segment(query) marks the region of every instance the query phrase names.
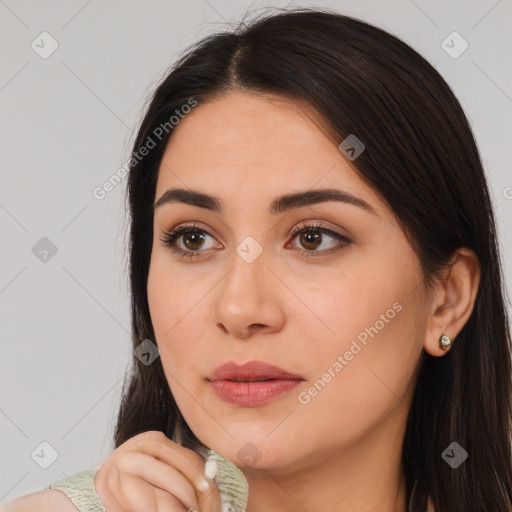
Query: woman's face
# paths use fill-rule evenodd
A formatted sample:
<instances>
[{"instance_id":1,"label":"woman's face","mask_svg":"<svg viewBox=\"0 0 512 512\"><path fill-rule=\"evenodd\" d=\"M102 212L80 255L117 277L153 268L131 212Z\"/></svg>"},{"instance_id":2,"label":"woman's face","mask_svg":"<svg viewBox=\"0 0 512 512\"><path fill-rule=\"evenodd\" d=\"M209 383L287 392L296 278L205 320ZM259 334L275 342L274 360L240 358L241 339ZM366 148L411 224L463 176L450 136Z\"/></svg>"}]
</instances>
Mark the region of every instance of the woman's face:
<instances>
[{"instance_id":1,"label":"woman's face","mask_svg":"<svg viewBox=\"0 0 512 512\"><path fill-rule=\"evenodd\" d=\"M375 192L358 177L354 165L301 110L292 104L238 92L195 107L174 128L159 170L155 203L170 189L184 189L215 197L221 205L212 211L213 201L203 202L203 207L174 200L155 207L153 243L148 288L150 311L161 359L171 391L187 423L200 440L241 467L284 469L319 462L337 450L342 455L372 439L387 449L399 450L415 378L415 366L423 348L426 320L421 272L418 260L393 215ZM239 364L254 360L266 362L301 377L288 391L265 402L231 403L220 397L207 377L221 364L231 360ZM331 188L369 204L368 209L344 200L288 201L269 211L279 196L308 193ZM174 247L190 256L175 253L161 242L173 228L195 225L194 229L174 239ZM255 389L256 384L230 384Z\"/></svg>"}]
</instances>

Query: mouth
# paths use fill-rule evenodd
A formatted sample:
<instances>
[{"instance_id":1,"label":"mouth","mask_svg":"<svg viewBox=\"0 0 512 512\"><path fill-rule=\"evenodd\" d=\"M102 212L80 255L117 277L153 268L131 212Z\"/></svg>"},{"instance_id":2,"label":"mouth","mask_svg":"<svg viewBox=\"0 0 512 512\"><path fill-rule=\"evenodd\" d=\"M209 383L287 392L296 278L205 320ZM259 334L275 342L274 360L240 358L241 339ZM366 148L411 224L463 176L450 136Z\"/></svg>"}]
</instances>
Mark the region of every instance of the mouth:
<instances>
[{"instance_id":1,"label":"mouth","mask_svg":"<svg viewBox=\"0 0 512 512\"><path fill-rule=\"evenodd\" d=\"M231 362L226 363L218 367L207 379L218 398L230 404L245 407L252 407L261 406L271 401L289 394L305 379L298 375L293 374L275 366L258 361L252 361L242 365Z\"/></svg>"}]
</instances>

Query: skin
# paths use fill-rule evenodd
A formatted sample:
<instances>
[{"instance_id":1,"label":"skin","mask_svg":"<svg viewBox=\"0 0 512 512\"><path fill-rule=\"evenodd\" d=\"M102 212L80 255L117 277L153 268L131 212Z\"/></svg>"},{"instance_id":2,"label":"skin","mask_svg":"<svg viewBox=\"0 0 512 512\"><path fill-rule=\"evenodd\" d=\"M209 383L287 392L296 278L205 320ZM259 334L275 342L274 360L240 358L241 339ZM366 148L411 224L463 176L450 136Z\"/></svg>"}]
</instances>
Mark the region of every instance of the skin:
<instances>
[{"instance_id":1,"label":"skin","mask_svg":"<svg viewBox=\"0 0 512 512\"><path fill-rule=\"evenodd\" d=\"M446 353L439 346L439 336L446 332L454 340L471 314L479 282L479 265L473 253L463 248L455 253L451 265L428 298L418 260L391 211L376 192L360 179L354 166L305 111L284 98L237 92L198 105L174 128L159 169L156 200L170 187L190 188L220 197L224 207L222 214L174 201L155 209L152 255L147 289L150 311L161 359L171 391L190 428L201 441L240 467L250 483L248 511L327 511L394 512L405 510L405 484L400 464L402 439L415 383L415 368L422 351L441 357ZM229 359L241 363L256 359L271 363L306 379L292 392L259 407L242 407L219 400L206 378L218 366ZM375 209L376 215L354 205L330 201L271 215L266 209L277 195L320 188L336 188L365 200ZM348 349L361 331L374 325L396 302L403 307L367 343L306 405L298 400ZM181 258L159 240L173 227L194 222L206 231L203 245L182 235L175 244L184 251L201 253L192 258ZM334 230L352 241L337 252L326 253L340 242L312 228L323 240L317 248L301 243L301 235L290 236L291 229L306 222ZM238 255L236 248L248 235L254 238L264 251L250 264ZM261 457L250 465L237 454L250 441Z\"/></svg>"}]
</instances>

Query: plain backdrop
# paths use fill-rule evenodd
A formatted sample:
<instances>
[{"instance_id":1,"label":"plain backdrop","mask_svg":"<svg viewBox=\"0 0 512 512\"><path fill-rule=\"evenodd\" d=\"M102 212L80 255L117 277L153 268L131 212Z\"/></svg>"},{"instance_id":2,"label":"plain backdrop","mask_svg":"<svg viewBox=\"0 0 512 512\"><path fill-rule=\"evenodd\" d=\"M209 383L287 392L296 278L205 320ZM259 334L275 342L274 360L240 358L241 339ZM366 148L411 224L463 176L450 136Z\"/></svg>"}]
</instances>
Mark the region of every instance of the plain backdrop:
<instances>
[{"instance_id":1,"label":"plain backdrop","mask_svg":"<svg viewBox=\"0 0 512 512\"><path fill-rule=\"evenodd\" d=\"M124 375L131 357L129 302L126 270L124 182L98 201L92 193L126 162L145 100L165 71L187 46L207 34L230 27L249 11L258 15L265 7L329 7L382 27L411 45L439 70L454 91L470 119L484 163L498 219L501 248L509 294L512 281L510 226L512 222L512 77L510 60L512 8L511 0L447 1L422 0L299 2L251 2L244 0L137 1L74 0L58 1L0 0L0 233L1 237L0 294L0 502L6 502L77 472L97 467L113 449L111 438ZM453 58L467 44L467 50Z\"/></svg>"}]
</instances>

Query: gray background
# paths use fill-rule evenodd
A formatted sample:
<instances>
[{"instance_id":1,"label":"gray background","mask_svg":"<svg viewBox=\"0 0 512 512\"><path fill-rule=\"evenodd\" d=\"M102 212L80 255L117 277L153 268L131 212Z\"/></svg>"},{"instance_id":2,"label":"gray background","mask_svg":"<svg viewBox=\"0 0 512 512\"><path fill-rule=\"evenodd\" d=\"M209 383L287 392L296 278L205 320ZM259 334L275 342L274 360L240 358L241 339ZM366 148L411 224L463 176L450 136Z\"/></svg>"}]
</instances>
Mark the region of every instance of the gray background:
<instances>
[{"instance_id":1,"label":"gray background","mask_svg":"<svg viewBox=\"0 0 512 512\"><path fill-rule=\"evenodd\" d=\"M394 33L418 51L441 72L461 102L471 122L484 162L497 214L508 290L512 282L510 225L512 218L511 132L512 78L510 59L512 0L450 1L402 0L387 1L259 2L218 0L162 1L28 1L0 0L0 136L1 144L0 199L1 264L0 269L0 393L0 501L7 502L73 473L97 467L113 449L110 443L124 373L130 359L130 347L125 245L124 181L100 201L94 198L91 191L102 184L126 162L145 98L168 67L185 47L208 33L224 28L226 22L238 22L249 7L258 14L264 6L325 6L358 17ZM440 44L455 30L469 43L469 48L456 59L448 55ZM58 42L58 49L45 60L31 47L33 41L48 50L49 40L41 44L39 36L45 30ZM58 250L43 263L31 250L45 236ZM41 442L49 443L59 456L46 470L53 451Z\"/></svg>"}]
</instances>

